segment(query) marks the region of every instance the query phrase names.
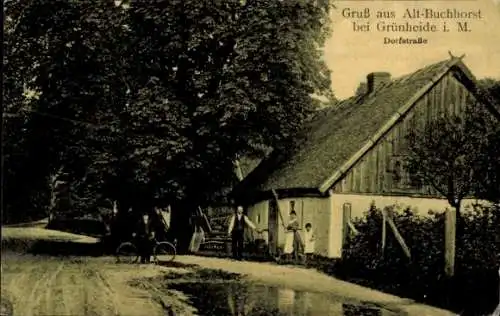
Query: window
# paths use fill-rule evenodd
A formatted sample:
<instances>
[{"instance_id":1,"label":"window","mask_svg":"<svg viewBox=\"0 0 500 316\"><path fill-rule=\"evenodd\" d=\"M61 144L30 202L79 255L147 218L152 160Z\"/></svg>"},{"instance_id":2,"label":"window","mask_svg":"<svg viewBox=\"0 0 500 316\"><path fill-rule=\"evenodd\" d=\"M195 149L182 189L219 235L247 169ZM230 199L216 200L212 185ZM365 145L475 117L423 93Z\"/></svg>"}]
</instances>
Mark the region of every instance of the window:
<instances>
[{"instance_id":1,"label":"window","mask_svg":"<svg viewBox=\"0 0 500 316\"><path fill-rule=\"evenodd\" d=\"M290 212L295 211L295 201L290 201Z\"/></svg>"},{"instance_id":2,"label":"window","mask_svg":"<svg viewBox=\"0 0 500 316\"><path fill-rule=\"evenodd\" d=\"M257 215L257 219L256 220L257 224L260 224L260 219L261 219L260 215Z\"/></svg>"},{"instance_id":3,"label":"window","mask_svg":"<svg viewBox=\"0 0 500 316\"><path fill-rule=\"evenodd\" d=\"M410 172L409 177L410 186L416 189L421 189L423 186L423 182L421 178L417 176L413 173L411 173Z\"/></svg>"},{"instance_id":4,"label":"window","mask_svg":"<svg viewBox=\"0 0 500 316\"><path fill-rule=\"evenodd\" d=\"M401 164L399 160L397 160L393 162L392 175L393 183L398 186L401 180Z\"/></svg>"}]
</instances>

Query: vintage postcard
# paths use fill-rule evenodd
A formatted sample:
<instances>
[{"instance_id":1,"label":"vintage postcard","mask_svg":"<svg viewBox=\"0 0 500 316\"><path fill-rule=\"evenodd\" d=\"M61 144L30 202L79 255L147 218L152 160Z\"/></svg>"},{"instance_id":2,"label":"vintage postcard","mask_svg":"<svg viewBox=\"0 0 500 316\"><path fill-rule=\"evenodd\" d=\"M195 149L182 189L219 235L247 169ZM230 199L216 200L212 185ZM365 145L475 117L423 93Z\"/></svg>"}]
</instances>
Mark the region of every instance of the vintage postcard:
<instances>
[{"instance_id":1,"label":"vintage postcard","mask_svg":"<svg viewBox=\"0 0 500 316\"><path fill-rule=\"evenodd\" d=\"M290 315L302 316L477 315L500 316L500 0L4 0L4 34L1 190L1 315L31 316Z\"/></svg>"}]
</instances>

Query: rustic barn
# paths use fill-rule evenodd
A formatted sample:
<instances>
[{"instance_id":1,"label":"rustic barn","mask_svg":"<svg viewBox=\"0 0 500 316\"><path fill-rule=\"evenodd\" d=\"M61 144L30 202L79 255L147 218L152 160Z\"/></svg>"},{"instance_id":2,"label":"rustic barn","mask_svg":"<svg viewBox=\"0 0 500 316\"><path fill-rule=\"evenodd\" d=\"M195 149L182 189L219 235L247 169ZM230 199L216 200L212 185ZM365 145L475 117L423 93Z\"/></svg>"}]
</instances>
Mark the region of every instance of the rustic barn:
<instances>
[{"instance_id":1,"label":"rustic barn","mask_svg":"<svg viewBox=\"0 0 500 316\"><path fill-rule=\"evenodd\" d=\"M392 205L409 206L421 212L444 210L449 203L430 187L419 184L402 168L402 155L408 131L418 126L423 126L438 116L447 113L463 113L467 104L478 97L475 78L460 58L452 58L425 67L403 77L392 79L389 73L377 72L368 75L365 91L328 108L319 111L305 123L304 131L297 139L296 148L288 152L274 152L247 176L232 193L248 206L248 215L260 228L269 230L268 242L271 249L275 251L284 244L283 218L286 223L290 210L296 210L301 227L310 222L317 237L316 253L330 257L340 257L345 233L346 221L353 217L361 217L373 201L378 208ZM277 193L279 199L273 199L272 190ZM484 102L484 106L496 111L488 103Z\"/></svg>"}]
</instances>

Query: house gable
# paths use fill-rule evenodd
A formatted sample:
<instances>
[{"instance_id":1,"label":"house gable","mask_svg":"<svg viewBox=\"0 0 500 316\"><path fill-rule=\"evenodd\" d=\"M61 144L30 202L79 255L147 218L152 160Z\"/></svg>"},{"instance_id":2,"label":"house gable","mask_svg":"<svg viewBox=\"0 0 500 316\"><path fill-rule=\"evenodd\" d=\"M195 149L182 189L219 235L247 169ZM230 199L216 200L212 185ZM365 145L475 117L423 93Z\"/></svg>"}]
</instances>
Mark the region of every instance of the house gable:
<instances>
[{"instance_id":1,"label":"house gable","mask_svg":"<svg viewBox=\"0 0 500 316\"><path fill-rule=\"evenodd\" d=\"M405 111L403 105L399 119L384 135L374 142L372 147L340 177L336 181L332 188L337 193L383 194L413 196L442 197L432 186L423 184L406 171L403 166L405 158L406 136L412 130L425 128L427 124L439 117L449 115L459 115L464 114L467 106L478 100L474 78L466 70L465 66L460 62L456 67L452 67L437 81L427 90ZM486 107L491 110L492 116L498 117L498 112L486 103Z\"/></svg>"},{"instance_id":2,"label":"house gable","mask_svg":"<svg viewBox=\"0 0 500 316\"><path fill-rule=\"evenodd\" d=\"M396 193L388 174L397 166L396 159L387 159L397 155L397 140L406 137L400 133L408 130L412 124L423 124L444 111L462 112L466 99L472 96L475 88L475 79L459 58L452 58L423 68L409 75L396 79L367 95L356 96L341 102L336 106L319 111L305 126L303 139L295 152L282 162L276 162L271 159L260 165L257 169L265 177L256 177L252 173L245 183L245 191L267 192L271 190L288 191L308 190L319 195L326 195L329 189L334 188L337 192ZM404 187L408 179L396 179L399 184ZM432 194L428 188L419 188L426 194ZM378 171L374 175L370 173L371 168Z\"/></svg>"},{"instance_id":3,"label":"house gable","mask_svg":"<svg viewBox=\"0 0 500 316\"><path fill-rule=\"evenodd\" d=\"M395 124L391 126L381 138L375 141L373 145L342 177L338 179L332 189L337 193L349 193L427 196L440 196L432 187L419 183L403 168L406 143L406 136L412 129L419 129L424 127L439 116L453 114L458 115L465 112L466 105L474 99L472 92L457 78L460 70L452 67L450 70L441 76L439 80L433 83L406 112L400 111L401 115Z\"/></svg>"}]
</instances>

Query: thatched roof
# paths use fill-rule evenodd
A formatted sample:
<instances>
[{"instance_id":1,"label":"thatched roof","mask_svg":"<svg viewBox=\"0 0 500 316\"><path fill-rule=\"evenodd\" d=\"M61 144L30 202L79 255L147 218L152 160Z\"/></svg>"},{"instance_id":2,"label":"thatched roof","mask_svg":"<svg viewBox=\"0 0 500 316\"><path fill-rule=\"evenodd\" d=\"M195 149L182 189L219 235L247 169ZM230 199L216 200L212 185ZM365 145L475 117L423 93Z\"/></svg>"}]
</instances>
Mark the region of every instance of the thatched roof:
<instances>
[{"instance_id":1,"label":"thatched roof","mask_svg":"<svg viewBox=\"0 0 500 316\"><path fill-rule=\"evenodd\" d=\"M411 74L395 79L368 95L358 95L340 102L334 106L320 110L307 122L300 136L298 148L292 153L273 153L254 170L240 185L236 190L240 192L256 191L265 192L272 190L296 190L311 189L323 192L324 185L347 161L361 150L369 140L391 121L395 113L410 102L414 102L417 95L428 89L435 79L445 74L453 67L459 67L469 79L474 78L459 59L453 58L422 68ZM288 158L282 160L283 155Z\"/></svg>"},{"instance_id":2,"label":"thatched roof","mask_svg":"<svg viewBox=\"0 0 500 316\"><path fill-rule=\"evenodd\" d=\"M247 177L259 164L262 160L263 159L258 158L246 157L242 157L239 162L239 163L243 178Z\"/></svg>"}]
</instances>

